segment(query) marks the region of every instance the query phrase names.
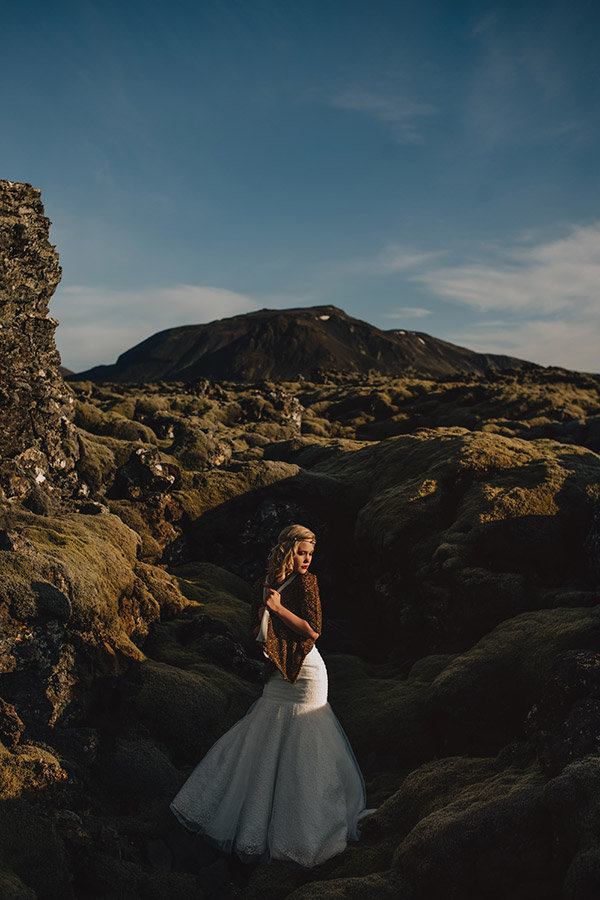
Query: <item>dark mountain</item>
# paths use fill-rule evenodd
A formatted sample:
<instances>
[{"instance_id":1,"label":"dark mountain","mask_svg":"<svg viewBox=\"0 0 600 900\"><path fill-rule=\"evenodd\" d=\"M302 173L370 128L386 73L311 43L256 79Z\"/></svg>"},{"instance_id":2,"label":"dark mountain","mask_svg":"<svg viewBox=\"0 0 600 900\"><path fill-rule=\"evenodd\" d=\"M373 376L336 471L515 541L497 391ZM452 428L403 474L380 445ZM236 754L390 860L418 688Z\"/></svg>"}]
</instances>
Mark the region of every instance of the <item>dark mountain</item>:
<instances>
[{"instance_id":1,"label":"dark mountain","mask_svg":"<svg viewBox=\"0 0 600 900\"><path fill-rule=\"evenodd\" d=\"M440 340L419 332L396 330L384 331L350 316L334 305L282 310L261 310L205 324L176 327L155 334L121 355L114 365L98 366L70 377L95 381L128 382L186 381L204 377L240 381L254 381L262 379L287 380L313 376L317 370L332 372L351 372L367 374L399 375L410 371L430 375L451 375L459 372L476 374L532 365L511 357L478 353Z\"/></svg>"}]
</instances>

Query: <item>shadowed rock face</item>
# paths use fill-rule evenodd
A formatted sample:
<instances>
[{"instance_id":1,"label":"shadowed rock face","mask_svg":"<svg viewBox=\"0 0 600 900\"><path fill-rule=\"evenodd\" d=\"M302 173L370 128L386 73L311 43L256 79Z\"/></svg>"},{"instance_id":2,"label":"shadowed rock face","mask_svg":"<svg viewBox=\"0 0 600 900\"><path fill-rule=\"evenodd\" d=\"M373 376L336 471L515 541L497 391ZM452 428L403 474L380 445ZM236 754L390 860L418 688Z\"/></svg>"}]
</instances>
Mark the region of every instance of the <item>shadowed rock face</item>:
<instances>
[{"instance_id":1,"label":"shadowed rock face","mask_svg":"<svg viewBox=\"0 0 600 900\"><path fill-rule=\"evenodd\" d=\"M60 358L54 343L54 331L58 323L48 314L48 303L61 277L58 255L48 240L50 221L45 217L39 191L28 184L0 181L0 402L2 409L2 427L0 431L0 455L2 459L0 501L29 498L30 505L44 508L64 476L72 473L77 455L77 447L67 414L71 401L59 371Z\"/></svg>"}]
</instances>

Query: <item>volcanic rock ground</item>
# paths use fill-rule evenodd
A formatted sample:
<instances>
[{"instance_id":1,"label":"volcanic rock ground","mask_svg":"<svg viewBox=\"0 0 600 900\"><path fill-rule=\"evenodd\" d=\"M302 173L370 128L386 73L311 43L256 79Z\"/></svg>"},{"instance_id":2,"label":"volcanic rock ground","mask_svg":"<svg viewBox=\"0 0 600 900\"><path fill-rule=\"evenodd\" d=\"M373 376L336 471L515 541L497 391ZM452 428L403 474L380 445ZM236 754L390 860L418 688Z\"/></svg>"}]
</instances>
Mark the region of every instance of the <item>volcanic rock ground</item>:
<instances>
[{"instance_id":1,"label":"volcanic rock ground","mask_svg":"<svg viewBox=\"0 0 600 900\"><path fill-rule=\"evenodd\" d=\"M37 322L17 371L5 370L9 425L1 432L0 531L0 898L23 900L242 898L268 900L331 898L578 900L600 896L600 378L552 369L449 377L324 376L318 379L245 383L202 380L131 386L61 381L44 317L49 291L36 308ZM343 854L310 871L271 863L244 867L184 833L169 811L168 804L202 754L261 694L261 662L249 626L249 584L262 570L266 552L281 526L302 521L319 535L313 566L321 587L325 627L318 645L328 667L331 705L346 731L365 775L369 805L378 809ZM0 184L8 210L10 271L3 270L4 340L17 333L31 299L5 304L9 292L22 297L23 271L55 270L38 194L29 186ZM39 396L44 408L18 422L17 410ZM44 353L47 378L22 375ZM19 215L30 215L31 233L22 230Z\"/></svg>"},{"instance_id":2,"label":"volcanic rock ground","mask_svg":"<svg viewBox=\"0 0 600 900\"><path fill-rule=\"evenodd\" d=\"M4 701L3 822L19 822L1 840L13 897L445 897L550 898L591 896L598 883L600 672L599 379L549 370L541 376L510 375L445 382L415 378L243 385L231 383L161 384L146 388L73 383L79 476L90 495L54 517L15 506L3 516L3 641L14 663L0 681ZM183 834L168 812L168 802L200 757L261 692L259 659L249 629L249 583L260 571L267 550L280 525L301 520L319 534L314 566L321 584L325 623L320 645L330 675L330 701L357 754L376 814L365 823L363 839L319 868L307 872L273 864L244 869Z\"/></svg>"}]
</instances>

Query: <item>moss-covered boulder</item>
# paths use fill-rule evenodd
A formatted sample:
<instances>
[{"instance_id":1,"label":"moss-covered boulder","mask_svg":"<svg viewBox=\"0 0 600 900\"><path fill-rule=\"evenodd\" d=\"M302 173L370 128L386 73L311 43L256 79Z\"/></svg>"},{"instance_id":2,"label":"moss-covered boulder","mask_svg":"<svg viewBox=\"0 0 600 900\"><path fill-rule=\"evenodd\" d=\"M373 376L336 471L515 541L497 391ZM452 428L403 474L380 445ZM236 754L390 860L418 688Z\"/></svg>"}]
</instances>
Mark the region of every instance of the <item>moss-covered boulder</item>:
<instances>
[{"instance_id":1,"label":"moss-covered boulder","mask_svg":"<svg viewBox=\"0 0 600 900\"><path fill-rule=\"evenodd\" d=\"M355 538L371 580L369 603L389 625L388 633L406 655L452 651L465 647L500 621L524 610L553 605L554 598L570 591L593 598L594 582L585 540L592 526L594 506L600 493L600 458L590 451L544 441L524 441L455 429L439 429L387 440L373 446L337 455L311 469L311 474L323 474L342 483L357 513Z\"/></svg>"},{"instance_id":2,"label":"moss-covered boulder","mask_svg":"<svg viewBox=\"0 0 600 900\"><path fill-rule=\"evenodd\" d=\"M600 845L600 758L595 754L568 765L559 776L549 781L545 789L545 801L551 815L558 845L561 849L563 859L570 862L564 885L564 897L572 900L597 896L600 885L599 875Z\"/></svg>"},{"instance_id":3,"label":"moss-covered boulder","mask_svg":"<svg viewBox=\"0 0 600 900\"><path fill-rule=\"evenodd\" d=\"M437 798L431 811L420 819L398 846L393 863L415 887L415 897L441 896L451 898L484 896L498 898L516 897L523 898L552 896L563 873L561 862L557 863L543 799L544 778L537 768L523 769L508 767L475 783L468 777L467 784L454 781L451 793ZM447 767L447 761L439 761L438 767Z\"/></svg>"},{"instance_id":4,"label":"moss-covered boulder","mask_svg":"<svg viewBox=\"0 0 600 900\"><path fill-rule=\"evenodd\" d=\"M28 728L38 729L76 719L92 700L96 679L124 671L131 662L145 658L137 645L143 643L151 622L176 613L188 604L173 579L161 570L153 570L137 561L140 537L117 517L109 514L85 515L74 513L51 517L15 510L5 517L5 549L0 550L3 577L0 587L0 614L3 624L2 694Z\"/></svg>"},{"instance_id":5,"label":"moss-covered boulder","mask_svg":"<svg viewBox=\"0 0 600 900\"><path fill-rule=\"evenodd\" d=\"M567 609L545 610L522 614L500 624L465 653L454 657L433 681L425 712L441 753L495 753L515 737L523 738L526 714L540 695L558 654L574 648L595 646L600 638L600 609L596 607L591 609Z\"/></svg>"},{"instance_id":6,"label":"moss-covered boulder","mask_svg":"<svg viewBox=\"0 0 600 900\"><path fill-rule=\"evenodd\" d=\"M10 515L10 528L19 535L20 550L0 550L2 569L6 576L2 590L8 606L18 616L26 618L35 616L37 610L32 583L45 582L53 585L68 597L71 607L70 624L84 630L98 620L116 631L119 627L118 608L119 597L132 586L139 536L114 516L73 514L57 517L37 516L25 513L15 513Z\"/></svg>"},{"instance_id":7,"label":"moss-covered boulder","mask_svg":"<svg viewBox=\"0 0 600 900\"><path fill-rule=\"evenodd\" d=\"M128 695L124 715L145 726L155 738L167 747L173 759L179 762L194 763L199 760L219 736L245 713L257 695L256 687L208 662L199 657L194 666L185 669L150 660L140 665L130 680L127 690Z\"/></svg>"},{"instance_id":8,"label":"moss-covered boulder","mask_svg":"<svg viewBox=\"0 0 600 900\"><path fill-rule=\"evenodd\" d=\"M6 867L1 882L7 883L9 892L4 896L27 900L42 897L52 900L70 900L75 897L72 890L69 858L52 822L45 813L34 804L23 799L0 802L0 855Z\"/></svg>"}]
</instances>

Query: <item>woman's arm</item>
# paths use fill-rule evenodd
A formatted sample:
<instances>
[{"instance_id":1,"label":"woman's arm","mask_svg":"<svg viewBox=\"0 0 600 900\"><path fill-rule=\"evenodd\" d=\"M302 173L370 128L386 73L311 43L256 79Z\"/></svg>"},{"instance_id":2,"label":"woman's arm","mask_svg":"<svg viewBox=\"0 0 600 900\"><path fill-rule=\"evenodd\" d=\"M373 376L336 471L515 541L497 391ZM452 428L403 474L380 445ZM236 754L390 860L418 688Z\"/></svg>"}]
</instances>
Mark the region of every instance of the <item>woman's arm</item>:
<instances>
[{"instance_id":1,"label":"woman's arm","mask_svg":"<svg viewBox=\"0 0 600 900\"><path fill-rule=\"evenodd\" d=\"M270 611L274 613L289 627L304 638L316 639L320 636L310 625L306 620L298 616L282 605L279 593L272 589L268 598L266 604Z\"/></svg>"}]
</instances>

